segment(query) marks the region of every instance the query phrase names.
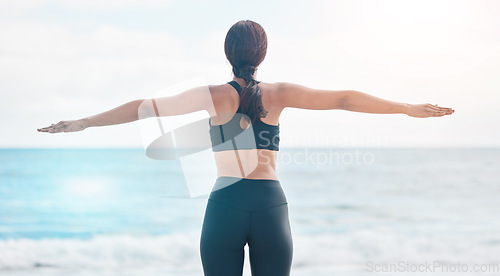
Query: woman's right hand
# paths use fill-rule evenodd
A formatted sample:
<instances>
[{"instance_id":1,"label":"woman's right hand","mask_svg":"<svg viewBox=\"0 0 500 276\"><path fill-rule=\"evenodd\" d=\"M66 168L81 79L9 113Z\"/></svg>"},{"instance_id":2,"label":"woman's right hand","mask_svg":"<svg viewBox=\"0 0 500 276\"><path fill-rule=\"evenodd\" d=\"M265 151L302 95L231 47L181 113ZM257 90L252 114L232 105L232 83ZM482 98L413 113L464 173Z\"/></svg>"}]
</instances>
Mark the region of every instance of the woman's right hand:
<instances>
[{"instance_id":1,"label":"woman's right hand","mask_svg":"<svg viewBox=\"0 0 500 276\"><path fill-rule=\"evenodd\" d=\"M406 107L406 114L412 117L420 118L437 117L441 117L446 115L450 115L454 113L454 111L452 108L440 107L438 105L426 104L408 104Z\"/></svg>"},{"instance_id":2,"label":"woman's right hand","mask_svg":"<svg viewBox=\"0 0 500 276\"><path fill-rule=\"evenodd\" d=\"M67 132L72 132L81 131L88 127L87 126L84 119L80 120L62 121L56 124L53 124L47 127L37 129L37 131L42 132L54 133Z\"/></svg>"}]
</instances>

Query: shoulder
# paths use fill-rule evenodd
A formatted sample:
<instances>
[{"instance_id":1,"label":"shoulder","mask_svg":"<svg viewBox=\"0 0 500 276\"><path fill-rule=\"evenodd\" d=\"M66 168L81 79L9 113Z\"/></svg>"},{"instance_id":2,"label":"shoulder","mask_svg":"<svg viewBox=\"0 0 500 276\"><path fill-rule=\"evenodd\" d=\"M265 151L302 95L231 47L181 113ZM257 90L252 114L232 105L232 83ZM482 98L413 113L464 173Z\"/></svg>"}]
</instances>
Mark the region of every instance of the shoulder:
<instances>
[{"instance_id":1,"label":"shoulder","mask_svg":"<svg viewBox=\"0 0 500 276\"><path fill-rule=\"evenodd\" d=\"M208 86L212 100L212 101L216 106L220 106L231 105L235 102L238 101L239 96L232 86L226 83L222 84L210 85Z\"/></svg>"},{"instance_id":2,"label":"shoulder","mask_svg":"<svg viewBox=\"0 0 500 276\"><path fill-rule=\"evenodd\" d=\"M273 102L277 105L281 105L286 106L289 99L295 97L299 97L299 91L302 91L307 88L303 86L287 82L277 82L273 83L264 83L258 84L264 92L262 97L267 97Z\"/></svg>"},{"instance_id":3,"label":"shoulder","mask_svg":"<svg viewBox=\"0 0 500 276\"><path fill-rule=\"evenodd\" d=\"M292 92L293 93L294 91L308 89L307 87L300 85L287 82L277 82L273 83L262 83L258 85L260 86L270 93L276 96L283 96L288 93Z\"/></svg>"},{"instance_id":4,"label":"shoulder","mask_svg":"<svg viewBox=\"0 0 500 276\"><path fill-rule=\"evenodd\" d=\"M283 89L283 83L279 82L273 83L261 82L260 81L259 86L262 92L262 95L265 96L273 98L276 98L280 96L280 93Z\"/></svg>"},{"instance_id":5,"label":"shoulder","mask_svg":"<svg viewBox=\"0 0 500 276\"><path fill-rule=\"evenodd\" d=\"M231 92L227 83L224 84L208 85L208 88L212 97L215 98L223 97L228 95Z\"/></svg>"}]
</instances>

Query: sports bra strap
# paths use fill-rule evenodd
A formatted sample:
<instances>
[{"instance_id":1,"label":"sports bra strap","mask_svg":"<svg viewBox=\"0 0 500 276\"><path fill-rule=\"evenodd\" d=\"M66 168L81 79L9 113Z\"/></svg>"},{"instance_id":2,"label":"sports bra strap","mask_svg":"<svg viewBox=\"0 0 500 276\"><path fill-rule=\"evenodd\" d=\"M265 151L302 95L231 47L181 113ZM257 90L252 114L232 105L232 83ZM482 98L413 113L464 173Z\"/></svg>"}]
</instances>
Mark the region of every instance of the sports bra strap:
<instances>
[{"instance_id":1,"label":"sports bra strap","mask_svg":"<svg viewBox=\"0 0 500 276\"><path fill-rule=\"evenodd\" d=\"M242 89L240 85L237 83L239 82L237 82L233 80L233 81L228 82L228 84L229 84L234 88L237 90L238 94L241 94Z\"/></svg>"},{"instance_id":2,"label":"sports bra strap","mask_svg":"<svg viewBox=\"0 0 500 276\"><path fill-rule=\"evenodd\" d=\"M241 95L242 89L238 82L237 82L233 80L233 81L228 82L228 84L230 84L238 93L240 97ZM236 113L241 113L241 102L240 105L239 105L237 110ZM257 84L261 83L259 82L261 81L257 81Z\"/></svg>"},{"instance_id":3,"label":"sports bra strap","mask_svg":"<svg viewBox=\"0 0 500 276\"><path fill-rule=\"evenodd\" d=\"M241 94L242 88L239 84L239 83L233 80L227 83L234 87L240 95ZM259 82L261 81L257 81L257 84L261 83Z\"/></svg>"}]
</instances>

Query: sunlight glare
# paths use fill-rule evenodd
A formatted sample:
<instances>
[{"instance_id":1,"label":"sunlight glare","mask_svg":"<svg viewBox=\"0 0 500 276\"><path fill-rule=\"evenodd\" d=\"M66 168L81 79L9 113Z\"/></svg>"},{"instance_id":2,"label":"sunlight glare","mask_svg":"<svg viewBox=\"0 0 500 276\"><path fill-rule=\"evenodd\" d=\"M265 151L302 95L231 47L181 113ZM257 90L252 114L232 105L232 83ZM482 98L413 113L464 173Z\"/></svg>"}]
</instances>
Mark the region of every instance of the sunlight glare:
<instances>
[{"instance_id":1,"label":"sunlight glare","mask_svg":"<svg viewBox=\"0 0 500 276\"><path fill-rule=\"evenodd\" d=\"M107 187L106 182L98 179L79 179L81 180L72 181L68 185L68 193L79 196L92 196L103 195L107 193Z\"/></svg>"}]
</instances>

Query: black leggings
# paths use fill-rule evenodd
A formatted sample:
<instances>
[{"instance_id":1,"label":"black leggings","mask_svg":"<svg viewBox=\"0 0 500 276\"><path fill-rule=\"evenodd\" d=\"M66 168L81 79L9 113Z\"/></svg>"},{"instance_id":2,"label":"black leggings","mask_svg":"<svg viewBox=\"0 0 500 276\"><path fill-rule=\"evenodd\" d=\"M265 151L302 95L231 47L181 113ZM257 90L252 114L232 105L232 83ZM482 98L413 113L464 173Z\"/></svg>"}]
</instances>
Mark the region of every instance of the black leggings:
<instances>
[{"instance_id":1,"label":"black leggings","mask_svg":"<svg viewBox=\"0 0 500 276\"><path fill-rule=\"evenodd\" d=\"M243 271L244 255L244 246L248 243L251 270L253 276L289 276L293 252L293 246L288 214L288 207L285 195L279 181L273 180L250 179L229 177L219 177L216 182L208 200L203 225L200 244L200 249L203 269L206 276L241 276Z\"/></svg>"}]
</instances>

